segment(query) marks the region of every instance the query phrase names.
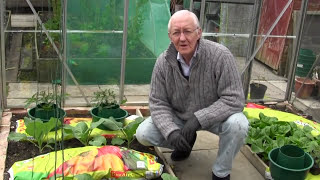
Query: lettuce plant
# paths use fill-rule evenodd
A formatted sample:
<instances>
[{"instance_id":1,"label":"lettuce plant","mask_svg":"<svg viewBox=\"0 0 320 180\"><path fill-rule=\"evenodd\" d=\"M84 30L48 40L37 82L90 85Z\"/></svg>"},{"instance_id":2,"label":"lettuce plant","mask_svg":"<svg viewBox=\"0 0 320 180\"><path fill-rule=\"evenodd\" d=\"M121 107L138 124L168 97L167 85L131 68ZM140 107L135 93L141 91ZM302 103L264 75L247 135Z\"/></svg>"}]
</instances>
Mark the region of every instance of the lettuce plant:
<instances>
[{"instance_id":1,"label":"lettuce plant","mask_svg":"<svg viewBox=\"0 0 320 180\"><path fill-rule=\"evenodd\" d=\"M266 116L262 113L259 114L259 119L248 119L250 123L250 127L248 132L248 136L246 139L246 143L250 145L251 149L254 153L258 153L262 155L264 160L268 160L268 154L273 148L277 148L289 144L294 145L299 147L311 155L314 159L316 164L320 165L320 135L314 137L311 133L312 127L306 125L302 128L299 127L293 122L278 121L277 117L270 117Z\"/></svg>"}]
</instances>

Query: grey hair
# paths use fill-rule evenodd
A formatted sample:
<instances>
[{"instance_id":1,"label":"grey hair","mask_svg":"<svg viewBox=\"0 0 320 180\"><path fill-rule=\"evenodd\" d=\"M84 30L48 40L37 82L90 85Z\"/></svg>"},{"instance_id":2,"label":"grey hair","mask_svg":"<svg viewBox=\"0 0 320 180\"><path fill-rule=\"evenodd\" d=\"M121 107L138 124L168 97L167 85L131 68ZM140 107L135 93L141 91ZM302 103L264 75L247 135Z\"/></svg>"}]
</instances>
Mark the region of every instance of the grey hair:
<instances>
[{"instance_id":1,"label":"grey hair","mask_svg":"<svg viewBox=\"0 0 320 180\"><path fill-rule=\"evenodd\" d=\"M187 15L191 16L197 28L200 28L200 24L197 16L192 12L188 10L182 10L175 12L171 17L168 23L168 32L170 31L171 25L171 20L175 17L179 15Z\"/></svg>"}]
</instances>

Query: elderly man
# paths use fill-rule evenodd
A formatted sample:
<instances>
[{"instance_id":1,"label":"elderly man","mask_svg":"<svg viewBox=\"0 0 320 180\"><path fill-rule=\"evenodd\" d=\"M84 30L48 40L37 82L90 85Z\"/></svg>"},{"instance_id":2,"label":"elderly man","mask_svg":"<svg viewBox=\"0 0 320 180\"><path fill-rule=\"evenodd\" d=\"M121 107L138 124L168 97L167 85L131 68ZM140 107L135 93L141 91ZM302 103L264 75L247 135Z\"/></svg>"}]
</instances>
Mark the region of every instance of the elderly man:
<instances>
[{"instance_id":1,"label":"elderly man","mask_svg":"<svg viewBox=\"0 0 320 180\"><path fill-rule=\"evenodd\" d=\"M202 29L200 28L198 19L195 14L187 10L182 10L175 13L168 22L168 33L171 43L166 51L159 56L154 67L151 83L151 88L149 102L151 117L147 119L138 127L136 135L139 142L146 146L157 146L170 148L174 150L171 155L172 160L176 161L180 161L189 157L197 136L196 131L201 130L206 130L219 136L219 149L217 158L212 167L212 179L230 179L232 164L234 158L243 144L247 134L248 126L248 121L242 112L245 100L241 80L236 65L235 59L229 50L225 47L217 43L202 39Z\"/></svg>"}]
</instances>

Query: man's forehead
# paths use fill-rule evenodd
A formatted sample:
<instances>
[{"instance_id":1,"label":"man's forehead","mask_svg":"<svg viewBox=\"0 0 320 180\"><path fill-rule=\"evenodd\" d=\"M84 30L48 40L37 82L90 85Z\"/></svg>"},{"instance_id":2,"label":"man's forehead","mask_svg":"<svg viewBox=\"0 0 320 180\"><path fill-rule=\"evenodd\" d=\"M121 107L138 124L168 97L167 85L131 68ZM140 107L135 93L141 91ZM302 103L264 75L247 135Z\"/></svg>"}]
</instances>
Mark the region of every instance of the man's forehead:
<instances>
[{"instance_id":1,"label":"man's forehead","mask_svg":"<svg viewBox=\"0 0 320 180\"><path fill-rule=\"evenodd\" d=\"M182 18L177 17L177 18L172 19L171 24L172 29L177 28L191 28L195 26L193 19L190 17L186 18L188 17L180 17Z\"/></svg>"}]
</instances>

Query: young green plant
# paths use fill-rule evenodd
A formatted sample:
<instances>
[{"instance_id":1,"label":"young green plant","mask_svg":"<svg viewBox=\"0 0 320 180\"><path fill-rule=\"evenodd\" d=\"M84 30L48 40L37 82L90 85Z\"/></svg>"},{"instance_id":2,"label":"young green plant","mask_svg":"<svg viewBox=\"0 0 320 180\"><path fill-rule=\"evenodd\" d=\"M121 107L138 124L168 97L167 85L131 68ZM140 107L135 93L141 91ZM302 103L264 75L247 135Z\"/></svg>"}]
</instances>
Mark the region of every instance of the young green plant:
<instances>
[{"instance_id":1,"label":"young green plant","mask_svg":"<svg viewBox=\"0 0 320 180\"><path fill-rule=\"evenodd\" d=\"M63 95L56 94L49 92L48 93L45 91L41 91L32 95L32 97L27 99L25 102L26 103L25 108L32 106L30 105L34 103L40 106L43 110L49 111L53 109L55 104L60 104L62 98L65 98L69 95L67 94Z\"/></svg>"},{"instance_id":2,"label":"young green plant","mask_svg":"<svg viewBox=\"0 0 320 180\"><path fill-rule=\"evenodd\" d=\"M24 134L12 132L9 134L8 139L10 141L28 141L35 145L38 149L41 154L44 148L48 148L53 149L50 144L54 143L54 139L52 138L48 139L48 135L51 130L57 126L60 126L61 123L59 119L55 118L51 118L48 122L44 123L39 119L32 120L29 118L25 117L24 120L26 127L26 133L28 134ZM32 138L34 139L30 139L27 135L34 137Z\"/></svg>"},{"instance_id":3,"label":"young green plant","mask_svg":"<svg viewBox=\"0 0 320 180\"><path fill-rule=\"evenodd\" d=\"M75 126L65 125L64 129L64 133L67 135L69 135L71 134L77 139L85 146L90 145L97 146L106 145L106 139L102 136L97 136L91 139L91 135L92 131L100 125L108 121L107 119L101 118L99 121L90 123L92 124L88 128L88 124L84 122L80 122ZM119 124L117 125L121 126L123 124L121 122L121 125Z\"/></svg>"},{"instance_id":4,"label":"young green plant","mask_svg":"<svg viewBox=\"0 0 320 180\"><path fill-rule=\"evenodd\" d=\"M127 141L127 147L130 148L130 145L135 138L136 129L137 129L139 125L144 119L141 117L135 119L134 121L123 127L118 125L120 124L116 122L118 121L113 120L115 119L111 117L103 124L106 128L107 127L112 130L120 130L123 135L124 135L124 139L117 137L113 138L111 142L114 145L121 145Z\"/></svg>"}]
</instances>

